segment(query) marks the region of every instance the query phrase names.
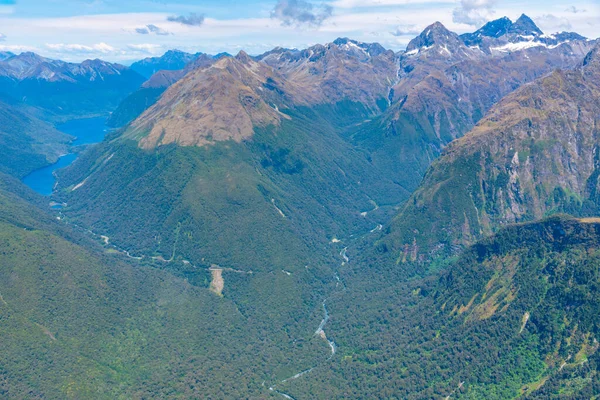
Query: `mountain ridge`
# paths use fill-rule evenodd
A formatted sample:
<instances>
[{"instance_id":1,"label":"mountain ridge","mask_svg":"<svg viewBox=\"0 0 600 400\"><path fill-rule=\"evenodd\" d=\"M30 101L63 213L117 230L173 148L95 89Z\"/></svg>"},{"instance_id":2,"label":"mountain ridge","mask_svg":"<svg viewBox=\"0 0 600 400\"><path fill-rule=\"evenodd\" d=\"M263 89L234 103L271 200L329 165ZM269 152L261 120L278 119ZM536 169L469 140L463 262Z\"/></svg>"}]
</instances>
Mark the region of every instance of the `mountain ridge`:
<instances>
[{"instance_id":1,"label":"mountain ridge","mask_svg":"<svg viewBox=\"0 0 600 400\"><path fill-rule=\"evenodd\" d=\"M86 60L81 63L71 63L45 58L31 52L25 52L0 61L0 91L31 106L40 108L46 111L46 119L63 120L84 115L99 115L106 114L127 95L143 83L144 78L127 67L99 60Z\"/></svg>"},{"instance_id":2,"label":"mountain ridge","mask_svg":"<svg viewBox=\"0 0 600 400\"><path fill-rule=\"evenodd\" d=\"M597 144L595 140L600 93L599 44L584 59L574 71L558 70L518 89L501 100L471 132L450 145L429 170L421 186L407 203L405 208L392 224L392 248L419 246L421 257L440 246L448 248L454 245L467 245L480 238L493 232L504 224L538 219L550 212L562 211L582 215L598 211L595 151ZM422 219L423 223L417 223L416 219ZM433 215L424 217L425 212Z\"/></svg>"}]
</instances>

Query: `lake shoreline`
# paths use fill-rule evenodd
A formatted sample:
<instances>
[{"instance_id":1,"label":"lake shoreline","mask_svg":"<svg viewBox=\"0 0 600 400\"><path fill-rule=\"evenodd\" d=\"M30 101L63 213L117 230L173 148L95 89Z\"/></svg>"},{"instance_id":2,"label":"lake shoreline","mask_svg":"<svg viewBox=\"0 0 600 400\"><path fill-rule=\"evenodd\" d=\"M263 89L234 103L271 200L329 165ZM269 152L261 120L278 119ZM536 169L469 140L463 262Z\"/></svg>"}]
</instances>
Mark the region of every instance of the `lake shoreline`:
<instances>
[{"instance_id":1,"label":"lake shoreline","mask_svg":"<svg viewBox=\"0 0 600 400\"><path fill-rule=\"evenodd\" d=\"M69 153L60 156L56 162L41 168L32 172L20 180L30 188L43 196L48 197L52 195L57 183L56 171L70 166L78 157L80 153L76 149L102 142L106 136L111 130L106 124L107 116L96 117L71 120L56 126L57 129L76 138L70 145Z\"/></svg>"}]
</instances>

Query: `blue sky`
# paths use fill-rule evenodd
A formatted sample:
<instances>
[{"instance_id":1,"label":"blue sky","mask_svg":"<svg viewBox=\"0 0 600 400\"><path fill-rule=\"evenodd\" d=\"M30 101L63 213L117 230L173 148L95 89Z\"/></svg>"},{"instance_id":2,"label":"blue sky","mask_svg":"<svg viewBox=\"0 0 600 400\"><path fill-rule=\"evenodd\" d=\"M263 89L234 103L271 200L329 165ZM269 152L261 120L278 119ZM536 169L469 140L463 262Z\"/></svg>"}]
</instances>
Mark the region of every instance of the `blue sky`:
<instances>
[{"instance_id":1,"label":"blue sky","mask_svg":"<svg viewBox=\"0 0 600 400\"><path fill-rule=\"evenodd\" d=\"M547 34L565 30L576 31L590 38L600 37L600 0L591 0L574 2L558 0L531 0L527 2L508 0L331 0L322 1L302 0L175 0L0 0L0 51L34 51L48 57L77 61L89 58L99 58L126 63L138 59L163 53L169 49L176 48L192 52L218 53L224 51L235 53L242 49L252 54L258 54L277 46L302 48L318 43L330 42L338 37L348 37L369 42L377 42L394 50L402 50L410 40L429 24L438 20L457 33L472 31L488 20L506 16L514 20L522 13L529 15Z\"/></svg>"}]
</instances>

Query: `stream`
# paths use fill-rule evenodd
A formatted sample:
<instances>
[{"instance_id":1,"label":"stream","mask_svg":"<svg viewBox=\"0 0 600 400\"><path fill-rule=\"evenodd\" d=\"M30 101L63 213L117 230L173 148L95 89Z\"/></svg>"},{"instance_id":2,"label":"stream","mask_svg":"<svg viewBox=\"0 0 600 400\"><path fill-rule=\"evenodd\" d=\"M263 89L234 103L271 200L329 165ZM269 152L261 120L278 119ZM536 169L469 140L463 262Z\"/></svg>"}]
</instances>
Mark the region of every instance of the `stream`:
<instances>
[{"instance_id":1,"label":"stream","mask_svg":"<svg viewBox=\"0 0 600 400\"><path fill-rule=\"evenodd\" d=\"M336 353L337 349L335 342L327 337L325 333L325 328L330 319L330 315L326 304L328 300L337 294L345 291L346 289L345 284L343 289L341 292L337 291L332 294L322 302L323 313L323 318L315 332L315 336L320 336L329 343L331 354L325 362L330 361ZM315 369L321 366L324 363L322 362L312 367L302 371L288 378L282 380L278 383L285 383L299 378L311 372ZM352 237L352 240L355 241L382 230L384 225L378 224L375 228L357 237ZM349 246L345 246L340 252L339 255L343 260L341 264L343 266L347 264L350 260L347 254ZM276 390L277 384L276 384L269 387L269 391L273 392L289 400L296 400L288 394ZM336 282L336 288L343 284L336 270L334 275ZM334 243L339 243L343 241L337 241ZM375 205L377 209L379 207Z\"/></svg>"}]
</instances>

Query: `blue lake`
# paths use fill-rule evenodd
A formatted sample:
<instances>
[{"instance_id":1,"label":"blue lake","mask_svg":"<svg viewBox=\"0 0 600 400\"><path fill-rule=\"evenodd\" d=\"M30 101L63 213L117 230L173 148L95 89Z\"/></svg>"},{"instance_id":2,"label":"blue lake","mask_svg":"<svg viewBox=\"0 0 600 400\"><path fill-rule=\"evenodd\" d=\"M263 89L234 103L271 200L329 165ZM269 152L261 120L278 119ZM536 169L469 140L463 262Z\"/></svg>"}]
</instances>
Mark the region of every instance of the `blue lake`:
<instances>
[{"instance_id":1,"label":"blue lake","mask_svg":"<svg viewBox=\"0 0 600 400\"><path fill-rule=\"evenodd\" d=\"M106 117L94 117L96 118L78 119L69 121L63 124L57 125L57 129L65 133L78 138L71 144L75 146L98 143L102 141L109 130L105 125Z\"/></svg>"},{"instance_id":2,"label":"blue lake","mask_svg":"<svg viewBox=\"0 0 600 400\"><path fill-rule=\"evenodd\" d=\"M98 117L94 118L73 120L57 126L57 129L61 131L77 138L71 145L76 146L92 144L101 142L109 131L105 124L106 117ZM40 169L33 172L24 178L23 182L33 190L45 196L51 195L56 182L54 172L71 164L76 160L77 156L74 152L63 156L54 164Z\"/></svg>"}]
</instances>

